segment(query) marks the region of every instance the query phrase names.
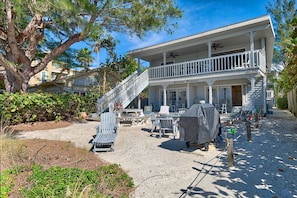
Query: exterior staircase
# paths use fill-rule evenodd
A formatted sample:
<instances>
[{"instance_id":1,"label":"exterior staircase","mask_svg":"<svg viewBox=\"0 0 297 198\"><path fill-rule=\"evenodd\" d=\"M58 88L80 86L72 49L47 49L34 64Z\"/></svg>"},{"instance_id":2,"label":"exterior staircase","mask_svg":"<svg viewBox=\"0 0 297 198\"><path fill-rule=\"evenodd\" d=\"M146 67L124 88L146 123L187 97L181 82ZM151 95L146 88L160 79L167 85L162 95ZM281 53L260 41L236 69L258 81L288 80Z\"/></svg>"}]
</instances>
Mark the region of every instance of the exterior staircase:
<instances>
[{"instance_id":1,"label":"exterior staircase","mask_svg":"<svg viewBox=\"0 0 297 198\"><path fill-rule=\"evenodd\" d=\"M114 88L108 92L103 96L97 100L97 114L100 114L99 115L103 112L108 110L110 106L112 106L116 103L121 103L123 108L126 108L149 84L148 75L148 70L143 71L145 72L140 73L140 74L136 71L124 80Z\"/></svg>"}]
</instances>

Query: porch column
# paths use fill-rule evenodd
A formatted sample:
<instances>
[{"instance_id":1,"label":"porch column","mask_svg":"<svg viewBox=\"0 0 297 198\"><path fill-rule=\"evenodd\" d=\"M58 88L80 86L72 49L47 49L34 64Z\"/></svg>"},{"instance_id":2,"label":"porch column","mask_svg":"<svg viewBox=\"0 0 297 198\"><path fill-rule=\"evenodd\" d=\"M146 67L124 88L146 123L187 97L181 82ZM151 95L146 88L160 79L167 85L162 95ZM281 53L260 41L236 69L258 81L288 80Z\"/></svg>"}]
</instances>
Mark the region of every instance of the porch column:
<instances>
[{"instance_id":1,"label":"porch column","mask_svg":"<svg viewBox=\"0 0 297 198\"><path fill-rule=\"evenodd\" d=\"M190 108L190 91L189 82L187 82L187 89L186 93L187 99L187 108Z\"/></svg>"},{"instance_id":2,"label":"porch column","mask_svg":"<svg viewBox=\"0 0 297 198\"><path fill-rule=\"evenodd\" d=\"M263 85L262 89L263 93L262 92L263 96L263 110L265 114L267 112L266 101L267 97L266 99L266 93L267 83L267 79L266 74L263 78L263 83L262 87Z\"/></svg>"},{"instance_id":3,"label":"porch column","mask_svg":"<svg viewBox=\"0 0 297 198\"><path fill-rule=\"evenodd\" d=\"M249 79L251 83L251 92L254 93L255 89L255 78L251 78Z\"/></svg>"},{"instance_id":4,"label":"porch column","mask_svg":"<svg viewBox=\"0 0 297 198\"><path fill-rule=\"evenodd\" d=\"M163 65L166 65L167 60L166 59L166 52L163 52Z\"/></svg>"},{"instance_id":5,"label":"porch column","mask_svg":"<svg viewBox=\"0 0 297 198\"><path fill-rule=\"evenodd\" d=\"M141 109L141 98L139 94L138 97L138 109Z\"/></svg>"},{"instance_id":6,"label":"porch column","mask_svg":"<svg viewBox=\"0 0 297 198\"><path fill-rule=\"evenodd\" d=\"M212 104L212 94L213 96L212 92L212 88L213 82L214 81L210 80L206 83L208 83L209 89L209 104Z\"/></svg>"},{"instance_id":7,"label":"porch column","mask_svg":"<svg viewBox=\"0 0 297 198\"><path fill-rule=\"evenodd\" d=\"M166 101L167 97L167 93L166 95L167 91L168 90L166 90L168 85L166 84L162 85L163 87L163 106L167 106L167 99Z\"/></svg>"},{"instance_id":8,"label":"porch column","mask_svg":"<svg viewBox=\"0 0 297 198\"><path fill-rule=\"evenodd\" d=\"M250 32L250 49L251 53L250 60L250 67L254 67L254 40L255 32L251 31L253 32Z\"/></svg>"},{"instance_id":9,"label":"porch column","mask_svg":"<svg viewBox=\"0 0 297 198\"><path fill-rule=\"evenodd\" d=\"M266 41L263 37L261 40L261 51L263 55L261 58L263 61L260 62L261 66L264 66L262 67L266 68Z\"/></svg>"},{"instance_id":10,"label":"porch column","mask_svg":"<svg viewBox=\"0 0 297 198\"><path fill-rule=\"evenodd\" d=\"M212 42L210 40L208 43L208 58L211 58L211 48Z\"/></svg>"},{"instance_id":11,"label":"porch column","mask_svg":"<svg viewBox=\"0 0 297 198\"><path fill-rule=\"evenodd\" d=\"M210 40L208 43L208 59L209 57L208 63L209 67L209 71L213 71L213 67L212 69L213 65L214 64L212 64L210 59L211 57L212 50L210 49L212 49L211 44L212 46L212 42Z\"/></svg>"}]
</instances>

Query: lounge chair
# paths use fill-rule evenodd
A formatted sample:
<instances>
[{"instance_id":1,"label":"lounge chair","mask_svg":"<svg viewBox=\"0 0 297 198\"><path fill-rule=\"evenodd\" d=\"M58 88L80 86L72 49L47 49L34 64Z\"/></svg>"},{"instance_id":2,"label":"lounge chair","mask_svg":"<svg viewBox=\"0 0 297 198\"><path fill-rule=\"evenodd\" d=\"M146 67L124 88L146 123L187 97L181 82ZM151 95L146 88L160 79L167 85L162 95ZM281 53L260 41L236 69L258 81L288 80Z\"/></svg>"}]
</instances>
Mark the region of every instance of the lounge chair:
<instances>
[{"instance_id":1,"label":"lounge chair","mask_svg":"<svg viewBox=\"0 0 297 198\"><path fill-rule=\"evenodd\" d=\"M100 120L101 124L100 125L96 127L96 134L94 138L91 143L93 144L93 150L94 152L101 151L114 151L114 144L117 134L118 124L117 126L116 114L112 112L105 112L107 113L102 113L100 116Z\"/></svg>"}]
</instances>

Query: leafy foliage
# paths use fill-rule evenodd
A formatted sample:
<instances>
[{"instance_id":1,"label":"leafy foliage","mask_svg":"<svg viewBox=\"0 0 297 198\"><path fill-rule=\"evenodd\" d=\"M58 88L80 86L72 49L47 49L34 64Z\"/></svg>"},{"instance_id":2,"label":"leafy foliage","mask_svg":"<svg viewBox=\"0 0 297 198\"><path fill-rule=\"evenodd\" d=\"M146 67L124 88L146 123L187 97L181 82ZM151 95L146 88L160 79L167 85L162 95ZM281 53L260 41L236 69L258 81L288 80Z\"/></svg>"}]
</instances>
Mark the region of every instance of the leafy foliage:
<instances>
[{"instance_id":1,"label":"leafy foliage","mask_svg":"<svg viewBox=\"0 0 297 198\"><path fill-rule=\"evenodd\" d=\"M39 121L51 121L70 120L78 117L80 112L85 111L88 113L90 112L94 112L96 107L95 103L98 96L98 94L92 92L85 96L74 94L62 94L40 93L34 93L18 94L20 93L10 94L8 93L0 94L0 114L4 114L4 120L8 123L12 124L25 123Z\"/></svg>"},{"instance_id":2,"label":"leafy foliage","mask_svg":"<svg viewBox=\"0 0 297 198\"><path fill-rule=\"evenodd\" d=\"M286 64L288 60L287 59L287 47L290 42L290 38L291 34L293 31L293 27L290 25L292 21L295 16L296 12L295 10L296 0L274 0L273 3L271 2L268 3L268 6L266 6L267 11L272 15L274 28L275 30L276 39L274 55L274 62L279 63L283 62Z\"/></svg>"},{"instance_id":3,"label":"leafy foliage","mask_svg":"<svg viewBox=\"0 0 297 198\"><path fill-rule=\"evenodd\" d=\"M276 41L274 53L274 62L278 63L282 63L285 67L277 80L276 92L283 91L286 93L292 89L297 83L297 62L296 55L297 51L296 46L297 45L296 18L297 17L295 8L296 0L275 0L274 3L269 2L269 4L266 8L269 13L272 14L274 20L274 24L276 36Z\"/></svg>"},{"instance_id":4,"label":"leafy foliage","mask_svg":"<svg viewBox=\"0 0 297 198\"><path fill-rule=\"evenodd\" d=\"M124 79L126 78L136 71L137 71L138 67L136 60L130 57L125 55L124 57L120 56L119 58L115 58L115 59L113 62L107 63L107 66L113 70L119 73L119 78Z\"/></svg>"},{"instance_id":5,"label":"leafy foliage","mask_svg":"<svg viewBox=\"0 0 297 198\"><path fill-rule=\"evenodd\" d=\"M79 50L76 57L77 61L79 62L81 67L86 71L89 69L91 61L92 62L93 62L93 58L91 54L93 52L87 48L82 48L84 49Z\"/></svg>"},{"instance_id":6,"label":"leafy foliage","mask_svg":"<svg viewBox=\"0 0 297 198\"><path fill-rule=\"evenodd\" d=\"M100 38L108 38L103 40L96 48L98 51L98 46L103 47L113 47L113 43L111 43L109 37L116 32L124 34L135 35L142 37L149 31L159 31L164 30L170 33L176 28L176 23L175 19L181 17L181 12L175 5L174 0L161 0L157 1L147 0L124 1L120 0L96 1L78 0L40 0L36 1L22 0L8 0L0 2L0 21L1 25L0 32L0 39L1 43L0 48L0 64L6 69L3 78L5 82L5 87L7 92L26 91L30 78L44 69L49 62L59 57L68 49L76 43L84 41L96 42ZM31 65L34 60L39 61L35 66Z\"/></svg>"},{"instance_id":7,"label":"leafy foliage","mask_svg":"<svg viewBox=\"0 0 297 198\"><path fill-rule=\"evenodd\" d=\"M134 185L132 180L126 173L122 171L118 165L114 164L108 166L102 166L95 170L83 170L76 168L70 168L52 167L48 169L44 170L41 166L33 165L32 170L33 172L29 179L32 186L32 188L27 187L22 189L21 192L22 197L62 197L60 198L69 197L78 197L78 195L82 195L84 197L104 197L109 196L114 197L118 197L119 195L114 195L113 193L115 189L122 188L130 188L131 190ZM119 196L122 197L128 197L128 194Z\"/></svg>"},{"instance_id":8,"label":"leafy foliage","mask_svg":"<svg viewBox=\"0 0 297 198\"><path fill-rule=\"evenodd\" d=\"M285 94L283 97L277 98L276 105L277 103L277 108L282 109L287 109L288 107L288 102L287 97Z\"/></svg>"}]
</instances>

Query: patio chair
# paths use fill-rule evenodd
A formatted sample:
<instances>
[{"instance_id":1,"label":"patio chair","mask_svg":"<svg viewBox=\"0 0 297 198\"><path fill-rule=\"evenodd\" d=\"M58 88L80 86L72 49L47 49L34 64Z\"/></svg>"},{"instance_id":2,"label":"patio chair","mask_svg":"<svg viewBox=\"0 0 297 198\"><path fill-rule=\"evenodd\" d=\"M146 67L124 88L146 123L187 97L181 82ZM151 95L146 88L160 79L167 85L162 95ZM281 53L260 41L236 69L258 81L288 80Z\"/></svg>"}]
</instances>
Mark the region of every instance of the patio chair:
<instances>
[{"instance_id":1,"label":"patio chair","mask_svg":"<svg viewBox=\"0 0 297 198\"><path fill-rule=\"evenodd\" d=\"M219 113L223 113L227 114L227 104L225 103L221 105L221 112Z\"/></svg>"},{"instance_id":2,"label":"patio chair","mask_svg":"<svg viewBox=\"0 0 297 198\"><path fill-rule=\"evenodd\" d=\"M159 114L167 114L165 115L169 114L169 106L161 106L160 109Z\"/></svg>"},{"instance_id":3,"label":"patio chair","mask_svg":"<svg viewBox=\"0 0 297 198\"><path fill-rule=\"evenodd\" d=\"M160 139L163 134L164 136L166 132L172 132L175 140L177 132L177 120L175 120L171 117L162 117L164 118L159 118L159 137Z\"/></svg>"},{"instance_id":4,"label":"patio chair","mask_svg":"<svg viewBox=\"0 0 297 198\"><path fill-rule=\"evenodd\" d=\"M156 117L155 113L151 113L150 115L152 124L151 133L153 133L156 128L159 127L159 122Z\"/></svg>"},{"instance_id":5,"label":"patio chair","mask_svg":"<svg viewBox=\"0 0 297 198\"><path fill-rule=\"evenodd\" d=\"M117 129L118 127L116 118L116 114L113 112L105 112L100 115L100 125L96 127L96 134L94 138L91 143L93 144L93 150L94 152L101 151L114 151L114 144L117 134Z\"/></svg>"}]
</instances>

